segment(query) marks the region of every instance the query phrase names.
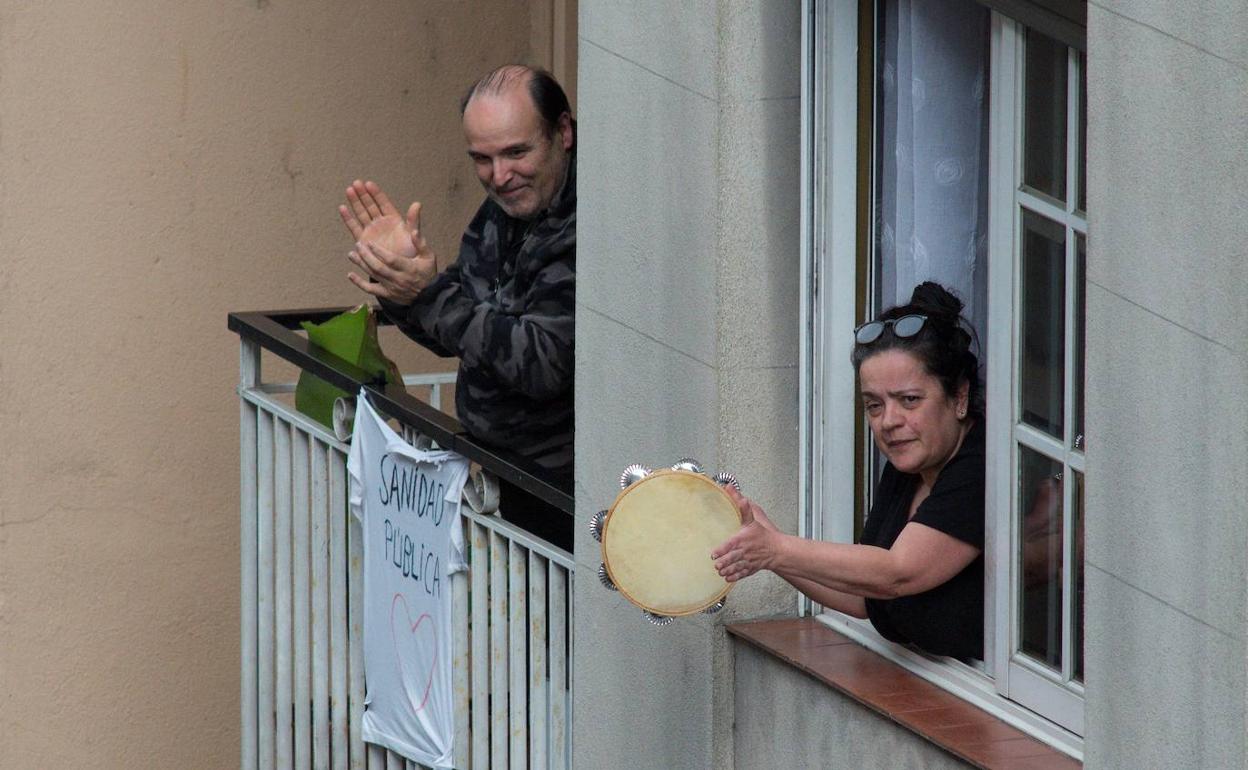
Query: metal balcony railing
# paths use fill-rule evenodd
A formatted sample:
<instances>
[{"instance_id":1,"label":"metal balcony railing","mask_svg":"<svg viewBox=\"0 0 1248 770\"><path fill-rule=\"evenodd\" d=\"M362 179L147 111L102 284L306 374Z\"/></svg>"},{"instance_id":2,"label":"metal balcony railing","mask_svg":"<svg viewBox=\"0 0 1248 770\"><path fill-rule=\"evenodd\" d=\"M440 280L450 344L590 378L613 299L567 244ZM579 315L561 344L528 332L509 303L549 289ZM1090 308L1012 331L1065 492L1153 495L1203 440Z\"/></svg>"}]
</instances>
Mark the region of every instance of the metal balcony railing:
<instances>
[{"instance_id":1,"label":"metal balcony railing","mask_svg":"<svg viewBox=\"0 0 1248 770\"><path fill-rule=\"evenodd\" d=\"M263 383L260 351L267 350L352 394L364 386L375 409L399 421L409 442L423 435L559 508L572 516L572 496L541 478L525 460L479 445L451 417L437 410L441 387L454 381L454 374L405 376L407 386L429 391L430 405L401 387L375 382L358 368L309 344L295 329L300 321L322 322L343 309L229 314L229 328L240 335L241 601L241 766L245 768L414 768L418 765L360 739L364 694L362 626L362 543L359 525L348 512L346 462L349 445L293 408L293 383ZM451 581L454 621L453 665L457 764L463 768L563 768L571 762L572 555L498 517L473 512L463 506L469 568Z\"/></svg>"}]
</instances>

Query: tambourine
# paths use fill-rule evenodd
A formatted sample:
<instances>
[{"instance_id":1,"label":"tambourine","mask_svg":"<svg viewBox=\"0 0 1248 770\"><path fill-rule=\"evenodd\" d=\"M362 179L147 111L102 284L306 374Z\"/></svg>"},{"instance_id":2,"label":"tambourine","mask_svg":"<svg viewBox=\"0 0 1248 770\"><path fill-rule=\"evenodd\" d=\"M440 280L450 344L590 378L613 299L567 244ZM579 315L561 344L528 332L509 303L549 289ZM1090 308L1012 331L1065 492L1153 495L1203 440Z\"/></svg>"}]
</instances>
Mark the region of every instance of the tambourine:
<instances>
[{"instance_id":1,"label":"tambourine","mask_svg":"<svg viewBox=\"0 0 1248 770\"><path fill-rule=\"evenodd\" d=\"M660 626L671 622L675 617L704 612L710 615L721 610L732 585L719 576L709 555L741 527L740 512L723 488L730 484L740 489L733 474L721 473L709 478L695 460L683 459L669 469L653 471L640 465L630 465L619 480L622 489L609 509L598 512L590 521L591 535L601 543L602 561L598 576L605 587L617 591L642 610L650 621Z\"/></svg>"}]
</instances>

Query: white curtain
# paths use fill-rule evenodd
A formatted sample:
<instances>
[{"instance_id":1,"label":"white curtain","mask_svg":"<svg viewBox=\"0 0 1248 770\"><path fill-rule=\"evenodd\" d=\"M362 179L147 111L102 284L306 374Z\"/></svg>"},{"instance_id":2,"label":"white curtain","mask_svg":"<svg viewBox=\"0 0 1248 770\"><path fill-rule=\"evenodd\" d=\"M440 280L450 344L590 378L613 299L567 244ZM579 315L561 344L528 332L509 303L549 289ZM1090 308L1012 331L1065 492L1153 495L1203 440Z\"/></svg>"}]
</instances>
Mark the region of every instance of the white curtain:
<instances>
[{"instance_id":1,"label":"white curtain","mask_svg":"<svg viewBox=\"0 0 1248 770\"><path fill-rule=\"evenodd\" d=\"M907 302L914 286L928 279L954 290L966 304L965 314L979 332L981 344L986 344L987 168L988 11L973 0L887 0L884 13L879 66L877 130L877 310Z\"/></svg>"}]
</instances>

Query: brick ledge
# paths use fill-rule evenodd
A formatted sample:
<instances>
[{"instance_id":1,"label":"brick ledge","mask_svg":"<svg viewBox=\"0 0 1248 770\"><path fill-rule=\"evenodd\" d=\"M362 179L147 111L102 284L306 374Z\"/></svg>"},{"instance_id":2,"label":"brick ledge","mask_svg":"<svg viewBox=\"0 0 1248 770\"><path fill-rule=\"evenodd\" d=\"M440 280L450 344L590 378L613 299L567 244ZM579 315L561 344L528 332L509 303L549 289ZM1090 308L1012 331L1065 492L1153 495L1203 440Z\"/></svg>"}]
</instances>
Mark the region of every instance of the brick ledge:
<instances>
[{"instance_id":1,"label":"brick ledge","mask_svg":"<svg viewBox=\"0 0 1248 770\"><path fill-rule=\"evenodd\" d=\"M1083 764L912 673L809 617L728 624L728 633L798 669L976 767L991 770L1074 770Z\"/></svg>"}]
</instances>

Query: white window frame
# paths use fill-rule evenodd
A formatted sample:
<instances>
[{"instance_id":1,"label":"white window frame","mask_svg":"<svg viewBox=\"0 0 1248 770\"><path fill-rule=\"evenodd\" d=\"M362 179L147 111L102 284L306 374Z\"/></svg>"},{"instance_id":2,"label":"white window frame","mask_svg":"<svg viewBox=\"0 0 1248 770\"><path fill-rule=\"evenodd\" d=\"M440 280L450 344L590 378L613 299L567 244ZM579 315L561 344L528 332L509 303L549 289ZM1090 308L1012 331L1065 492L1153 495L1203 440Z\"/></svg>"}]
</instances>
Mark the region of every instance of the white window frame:
<instances>
[{"instance_id":1,"label":"white window frame","mask_svg":"<svg viewBox=\"0 0 1248 770\"><path fill-rule=\"evenodd\" d=\"M1079 65L1075 51L1068 48L1066 181L1065 203L1022 188L1022 147L1018 140L1023 119L1024 29L1008 18L994 12L990 133L989 220L990 254L1011 256L989 265L989 329L1011 329L1010 334L991 335L988 350L987 414L1009 416L1009 420L989 424L986 471L990 515L996 515L990 549L994 555L1010 554L1008 565L996 564L994 573L1009 578L995 581L993 670L998 689L1011 699L1029 707L1077 734L1084 731L1083 686L1053 675L1045 667L1013 653L1018 645L1019 605L1010 594L1020 572L1019 549L1014 546L1019 518L1018 445L1024 446L1064 464L1065 471L1085 473L1084 452L1021 422L1017 374L1020 370L1021 288L1018 275L1021 259L1022 212L1027 209L1065 228L1065 341L1064 426L1071 431L1075 419L1072 387L1077 235L1087 236L1086 214L1077 210L1078 134ZM1072 554L1072 483L1063 487L1063 554ZM1064 602L1062 642L1068 650L1073 628L1069 601ZM1073 597L1073 569L1064 569L1062 596ZM1062 654L1068 680L1072 656Z\"/></svg>"},{"instance_id":2,"label":"white window frame","mask_svg":"<svg viewBox=\"0 0 1248 770\"><path fill-rule=\"evenodd\" d=\"M802 123L802 273L800 410L801 499L800 534L838 542L853 541L855 467L856 393L849 357L856 314L857 226L858 0L803 0ZM986 597L985 649L988 660L984 671L947 658L926 655L882 639L869 622L826 611L802 595L799 609L926 679L1079 760L1083 757L1082 700L1078 701L1078 720L1059 724L1016 702L1017 692L1027 693L1032 684L1008 662L1012 609L1008 571L1015 568L1011 545L1011 466L1001 461L1014 455L1011 431L995 430L993 420L988 421L988 504L1002 513L988 516L986 529L985 569ZM1021 215L1009 216L999 228L991 207L1006 201L1014 209L1019 163L1013 132L989 132L1010 134L1008 143L990 139L990 254L1017 254L1014 230ZM993 80L1008 69L1012 87L1007 99L994 92L990 104L992 126L1019 119L1021 29L1009 19L993 13ZM996 398L1014 399L1012 335L991 335L988 359L1006 364L986 367L990 414L1014 414L995 410ZM1004 289L1014 296L1014 268L994 271L995 263L989 267L989 328L1014 328L1013 304L992 301ZM1015 170L1007 176L995 172L1002 167ZM1068 264L1075 244L1068 238ZM1004 312L1010 327L998 325ZM1071 484L1063 485L1068 504ZM1068 299L1074 282L1067 280Z\"/></svg>"}]
</instances>

